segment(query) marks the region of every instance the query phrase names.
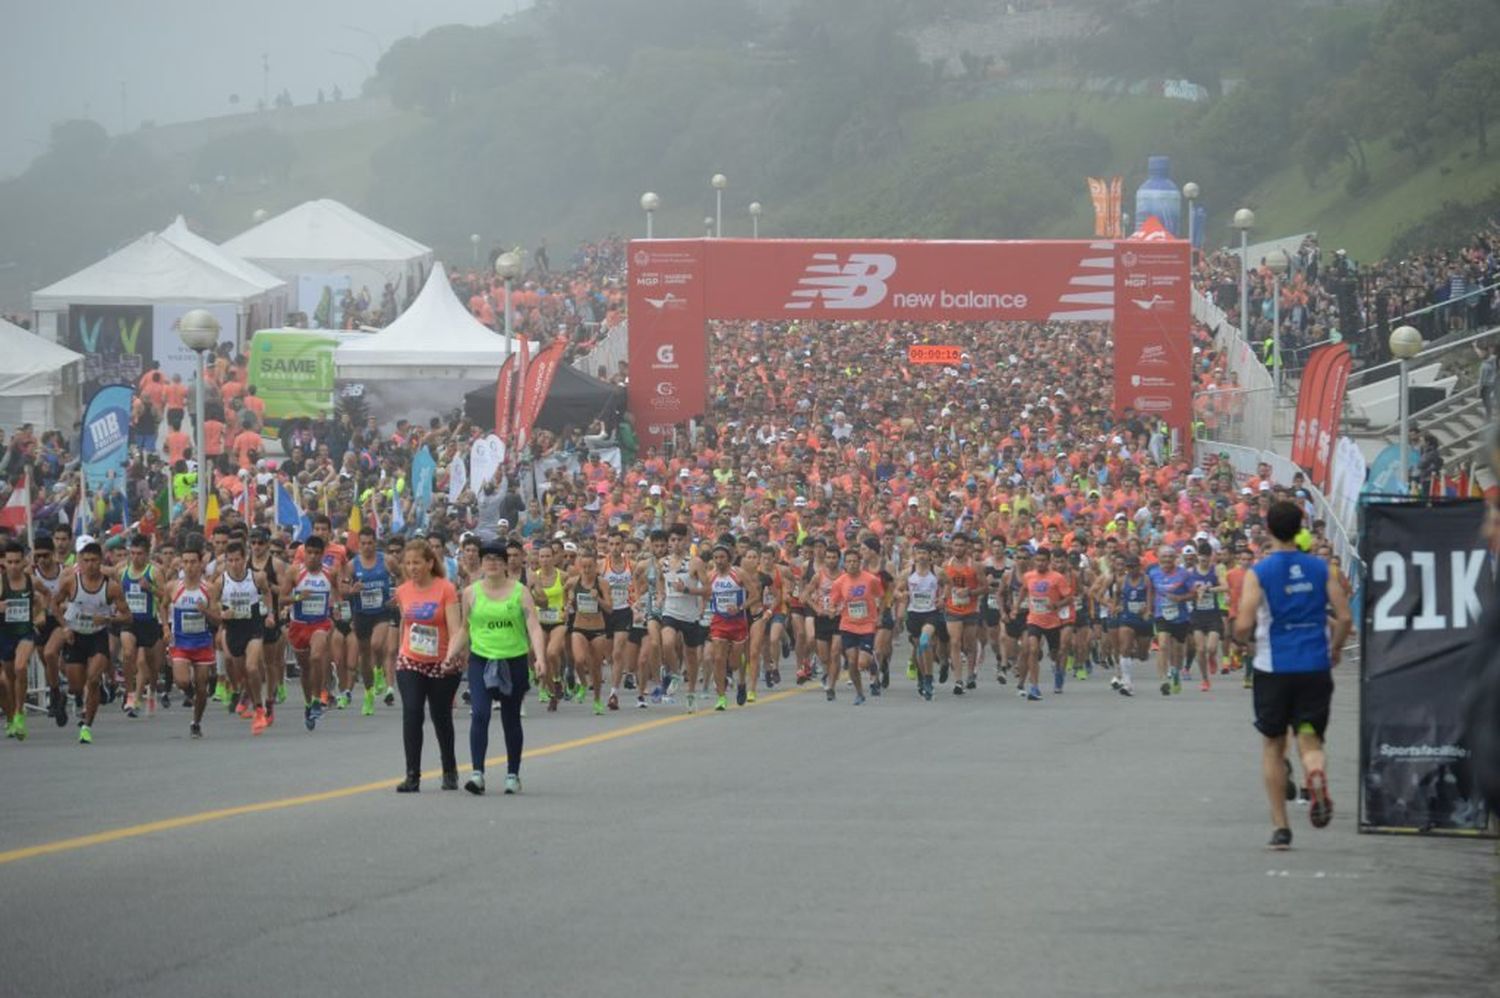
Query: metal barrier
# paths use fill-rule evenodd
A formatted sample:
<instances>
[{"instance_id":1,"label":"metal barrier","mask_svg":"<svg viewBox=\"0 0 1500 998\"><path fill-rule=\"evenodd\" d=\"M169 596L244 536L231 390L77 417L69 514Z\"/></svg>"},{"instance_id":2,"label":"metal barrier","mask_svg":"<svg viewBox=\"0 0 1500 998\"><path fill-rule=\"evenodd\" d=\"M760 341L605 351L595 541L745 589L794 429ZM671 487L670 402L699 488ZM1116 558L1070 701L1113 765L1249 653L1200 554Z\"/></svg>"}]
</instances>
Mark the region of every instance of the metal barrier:
<instances>
[{"instance_id":1,"label":"metal barrier","mask_svg":"<svg viewBox=\"0 0 1500 998\"><path fill-rule=\"evenodd\" d=\"M590 352L574 360L572 365L575 369L594 377L601 366L606 370L606 380L613 377L617 371L620 361L628 361L628 321L619 324L609 330L601 340Z\"/></svg>"},{"instance_id":2,"label":"metal barrier","mask_svg":"<svg viewBox=\"0 0 1500 998\"><path fill-rule=\"evenodd\" d=\"M1272 445L1276 404L1273 379L1239 329L1217 305L1195 289L1192 296L1194 319L1214 332L1219 348L1225 356L1226 372L1238 383L1218 390L1224 394L1237 393L1232 418L1226 420L1224 427L1217 429L1215 439L1259 450L1268 450Z\"/></svg>"}]
</instances>

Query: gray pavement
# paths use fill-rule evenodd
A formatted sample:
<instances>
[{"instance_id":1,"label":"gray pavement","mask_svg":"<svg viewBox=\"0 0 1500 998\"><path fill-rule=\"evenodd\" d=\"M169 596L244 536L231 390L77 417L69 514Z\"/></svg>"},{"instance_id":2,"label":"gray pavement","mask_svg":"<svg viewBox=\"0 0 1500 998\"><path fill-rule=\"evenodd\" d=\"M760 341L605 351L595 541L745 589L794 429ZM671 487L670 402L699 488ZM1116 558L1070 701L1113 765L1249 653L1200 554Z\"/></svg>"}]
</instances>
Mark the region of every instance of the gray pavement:
<instances>
[{"instance_id":1,"label":"gray pavement","mask_svg":"<svg viewBox=\"0 0 1500 998\"><path fill-rule=\"evenodd\" d=\"M919 701L904 678L885 697L858 708L811 693L685 719L668 709L594 717L575 707L550 716L530 707L526 792L521 798L443 793L429 780L420 796L397 797L385 786L0 863L8 943L0 995L654 995L1479 995L1497 993L1497 863L1494 843L1359 836L1354 832L1355 708L1353 674L1345 670L1336 702L1330 769L1338 815L1321 833L1294 813L1295 851L1271 854L1247 694L1235 679L1212 692L1120 699L1096 679L1032 705L988 679L976 695ZM244 723L211 713L203 742L189 742L181 709L133 723L106 708L89 749L42 720L24 745L0 744L0 852L218 809L393 781L402 768L396 711L335 713L310 737L293 711L253 742ZM467 718L459 722L460 759L467 760Z\"/></svg>"}]
</instances>

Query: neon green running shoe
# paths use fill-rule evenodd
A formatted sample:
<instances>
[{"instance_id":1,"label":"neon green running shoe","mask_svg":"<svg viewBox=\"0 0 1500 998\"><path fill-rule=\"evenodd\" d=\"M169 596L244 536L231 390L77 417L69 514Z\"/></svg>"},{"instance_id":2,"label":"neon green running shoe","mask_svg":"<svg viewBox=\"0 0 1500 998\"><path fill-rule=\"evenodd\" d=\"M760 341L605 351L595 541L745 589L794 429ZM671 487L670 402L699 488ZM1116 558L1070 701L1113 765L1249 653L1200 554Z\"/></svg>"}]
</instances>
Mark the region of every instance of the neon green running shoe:
<instances>
[{"instance_id":1,"label":"neon green running shoe","mask_svg":"<svg viewBox=\"0 0 1500 998\"><path fill-rule=\"evenodd\" d=\"M225 700L226 684L220 682L216 684L214 692L212 695L211 700L216 703L223 703Z\"/></svg>"},{"instance_id":2,"label":"neon green running shoe","mask_svg":"<svg viewBox=\"0 0 1500 998\"><path fill-rule=\"evenodd\" d=\"M79 744L92 744L92 735L90 727L86 724L79 727Z\"/></svg>"},{"instance_id":3,"label":"neon green running shoe","mask_svg":"<svg viewBox=\"0 0 1500 998\"><path fill-rule=\"evenodd\" d=\"M906 670L906 677L910 680L916 680L918 676L917 667L914 660L908 663Z\"/></svg>"},{"instance_id":4,"label":"neon green running shoe","mask_svg":"<svg viewBox=\"0 0 1500 998\"><path fill-rule=\"evenodd\" d=\"M603 702L597 699L593 700L593 713L597 716L601 716L605 714L605 708Z\"/></svg>"},{"instance_id":5,"label":"neon green running shoe","mask_svg":"<svg viewBox=\"0 0 1500 998\"><path fill-rule=\"evenodd\" d=\"M13 717L7 719L5 729L5 738L15 738L15 718Z\"/></svg>"},{"instance_id":6,"label":"neon green running shoe","mask_svg":"<svg viewBox=\"0 0 1500 998\"><path fill-rule=\"evenodd\" d=\"M1074 676L1075 680L1086 680L1088 677L1088 671L1081 665L1074 669Z\"/></svg>"},{"instance_id":7,"label":"neon green running shoe","mask_svg":"<svg viewBox=\"0 0 1500 998\"><path fill-rule=\"evenodd\" d=\"M1173 676L1171 683L1171 691L1174 695L1182 692L1182 686L1179 677Z\"/></svg>"},{"instance_id":8,"label":"neon green running shoe","mask_svg":"<svg viewBox=\"0 0 1500 998\"><path fill-rule=\"evenodd\" d=\"M283 683L278 685L276 692L276 702L278 705L286 703L287 697L287 689L285 684Z\"/></svg>"},{"instance_id":9,"label":"neon green running shoe","mask_svg":"<svg viewBox=\"0 0 1500 998\"><path fill-rule=\"evenodd\" d=\"M26 725L26 721L24 713L17 713L14 717L10 726L7 730L7 735L13 737L18 741L24 741L28 734Z\"/></svg>"},{"instance_id":10,"label":"neon green running shoe","mask_svg":"<svg viewBox=\"0 0 1500 998\"><path fill-rule=\"evenodd\" d=\"M717 697L714 709L721 712L727 710L727 698L724 694Z\"/></svg>"},{"instance_id":11,"label":"neon green running shoe","mask_svg":"<svg viewBox=\"0 0 1500 998\"><path fill-rule=\"evenodd\" d=\"M362 710L361 709L362 716L373 716L375 712L375 708L376 694L374 688L368 687L364 691Z\"/></svg>"},{"instance_id":12,"label":"neon green running shoe","mask_svg":"<svg viewBox=\"0 0 1500 998\"><path fill-rule=\"evenodd\" d=\"M753 690L749 690L746 695L746 703L752 704L756 702L756 692Z\"/></svg>"},{"instance_id":13,"label":"neon green running shoe","mask_svg":"<svg viewBox=\"0 0 1500 998\"><path fill-rule=\"evenodd\" d=\"M551 701L552 697L549 691L543 687L538 687L537 691L539 703L546 704Z\"/></svg>"}]
</instances>

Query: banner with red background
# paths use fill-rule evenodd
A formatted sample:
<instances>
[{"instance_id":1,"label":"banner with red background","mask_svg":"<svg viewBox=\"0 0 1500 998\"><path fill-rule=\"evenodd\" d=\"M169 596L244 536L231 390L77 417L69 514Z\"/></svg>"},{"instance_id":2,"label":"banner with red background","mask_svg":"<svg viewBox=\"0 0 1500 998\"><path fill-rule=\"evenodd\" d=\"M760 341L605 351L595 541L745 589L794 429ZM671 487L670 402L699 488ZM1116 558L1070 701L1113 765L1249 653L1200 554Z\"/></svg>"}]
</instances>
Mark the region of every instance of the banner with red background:
<instances>
[{"instance_id":1,"label":"banner with red background","mask_svg":"<svg viewBox=\"0 0 1500 998\"><path fill-rule=\"evenodd\" d=\"M1117 408L1164 420L1186 434L1191 420L1191 320L1187 243L1130 244L1096 240L987 242L851 240L708 240L635 241L629 251L630 381L628 401L640 434L649 445L669 434L672 426L704 413L707 397L706 319L713 319L1115 322Z\"/></svg>"}]
</instances>

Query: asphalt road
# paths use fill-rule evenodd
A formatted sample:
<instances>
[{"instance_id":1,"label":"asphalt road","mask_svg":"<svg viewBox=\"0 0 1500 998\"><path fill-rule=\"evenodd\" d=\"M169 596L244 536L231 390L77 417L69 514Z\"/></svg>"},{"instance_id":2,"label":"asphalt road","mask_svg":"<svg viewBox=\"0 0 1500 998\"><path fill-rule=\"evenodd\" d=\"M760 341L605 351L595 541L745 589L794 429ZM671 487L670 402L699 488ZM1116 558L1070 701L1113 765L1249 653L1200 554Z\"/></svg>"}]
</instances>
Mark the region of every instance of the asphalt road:
<instances>
[{"instance_id":1,"label":"asphalt road","mask_svg":"<svg viewBox=\"0 0 1500 998\"><path fill-rule=\"evenodd\" d=\"M524 796L444 794L430 778L419 796L397 797L389 789L402 770L397 711L335 713L311 736L293 712L255 741L242 721L211 713L204 741L189 742L181 708L132 723L105 707L92 748L41 720L26 744L0 744L0 878L6 941L0 995L531 995L1089 995L1480 995L1497 992L1497 865L1495 844L1355 835L1355 702L1350 673L1336 699L1330 771L1338 814L1322 832L1294 813L1295 850L1271 854L1248 697L1235 680L1206 695L1116 697L1101 682L1071 683L1065 696L1029 705L988 680L975 695L918 701L906 682L865 706L794 693L721 715L652 710L596 718L575 707L550 716L531 706ZM459 722L460 759L467 759L467 717Z\"/></svg>"}]
</instances>

